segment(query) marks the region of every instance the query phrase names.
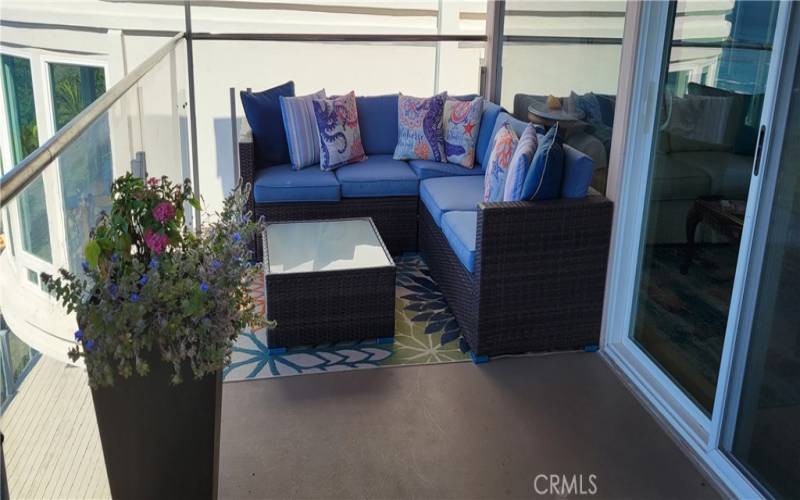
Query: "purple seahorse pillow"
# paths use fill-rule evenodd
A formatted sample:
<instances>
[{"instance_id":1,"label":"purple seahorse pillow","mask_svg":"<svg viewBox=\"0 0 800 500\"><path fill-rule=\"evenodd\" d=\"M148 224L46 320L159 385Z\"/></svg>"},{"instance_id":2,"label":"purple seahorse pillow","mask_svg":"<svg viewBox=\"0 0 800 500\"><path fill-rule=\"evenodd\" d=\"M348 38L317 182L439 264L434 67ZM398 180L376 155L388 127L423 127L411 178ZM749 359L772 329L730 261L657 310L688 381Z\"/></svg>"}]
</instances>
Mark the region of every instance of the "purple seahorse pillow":
<instances>
[{"instance_id":1,"label":"purple seahorse pillow","mask_svg":"<svg viewBox=\"0 0 800 500\"><path fill-rule=\"evenodd\" d=\"M398 141L393 157L397 160L410 160L414 159L446 162L442 126L443 112L446 93L442 93L429 98L422 98L400 95L398 99Z\"/></svg>"},{"instance_id":2,"label":"purple seahorse pillow","mask_svg":"<svg viewBox=\"0 0 800 500\"><path fill-rule=\"evenodd\" d=\"M447 162L457 164L467 168L473 168L475 161L475 150L483 108L483 97L477 97L470 101L464 101L452 99L447 99L445 103L443 120L444 128L444 145Z\"/></svg>"},{"instance_id":3,"label":"purple seahorse pillow","mask_svg":"<svg viewBox=\"0 0 800 500\"><path fill-rule=\"evenodd\" d=\"M354 90L348 94L330 99L313 99L313 105L319 131L320 159L320 166L323 171L329 171L346 164L358 162L367 159L361 141L356 102Z\"/></svg>"}]
</instances>

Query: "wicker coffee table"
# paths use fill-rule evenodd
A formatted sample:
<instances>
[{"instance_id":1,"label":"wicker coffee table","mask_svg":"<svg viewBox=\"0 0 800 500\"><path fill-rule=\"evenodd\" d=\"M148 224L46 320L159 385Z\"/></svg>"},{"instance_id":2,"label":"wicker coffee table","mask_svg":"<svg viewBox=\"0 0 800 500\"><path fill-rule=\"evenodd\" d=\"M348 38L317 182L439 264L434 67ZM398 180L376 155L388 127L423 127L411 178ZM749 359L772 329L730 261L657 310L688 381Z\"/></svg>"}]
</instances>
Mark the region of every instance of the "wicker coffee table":
<instances>
[{"instance_id":1,"label":"wicker coffee table","mask_svg":"<svg viewBox=\"0 0 800 500\"><path fill-rule=\"evenodd\" d=\"M377 339L381 343L393 342L394 333L395 266L371 218L344 219L269 223L264 236L264 266L266 290L267 319L277 321L277 326L267 331L267 342L270 353L277 353L291 347L370 339Z\"/></svg>"}]
</instances>

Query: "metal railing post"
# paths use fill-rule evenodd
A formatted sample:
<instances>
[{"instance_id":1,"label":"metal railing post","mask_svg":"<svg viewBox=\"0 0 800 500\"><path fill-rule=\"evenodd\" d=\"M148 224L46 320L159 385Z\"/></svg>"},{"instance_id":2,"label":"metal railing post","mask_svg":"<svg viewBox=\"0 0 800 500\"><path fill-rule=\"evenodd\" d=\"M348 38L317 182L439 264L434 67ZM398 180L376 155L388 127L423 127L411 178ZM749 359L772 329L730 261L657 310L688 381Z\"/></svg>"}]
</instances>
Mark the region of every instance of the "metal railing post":
<instances>
[{"instance_id":1,"label":"metal railing post","mask_svg":"<svg viewBox=\"0 0 800 500\"><path fill-rule=\"evenodd\" d=\"M501 96L502 72L502 51L504 39L505 0L491 0L487 3L486 32L487 39L485 51L486 70L485 79L485 97L492 102L499 104Z\"/></svg>"},{"instance_id":2,"label":"metal railing post","mask_svg":"<svg viewBox=\"0 0 800 500\"><path fill-rule=\"evenodd\" d=\"M189 120L192 167L192 173L193 177L192 182L194 192L199 196L200 191L199 172L199 160L197 136L197 122L195 90L193 54L193 43L190 0L186 0L184 5L185 21L185 36L187 48L187 61L190 122ZM195 209L195 229L199 232L201 225L201 213L200 209Z\"/></svg>"}]
</instances>

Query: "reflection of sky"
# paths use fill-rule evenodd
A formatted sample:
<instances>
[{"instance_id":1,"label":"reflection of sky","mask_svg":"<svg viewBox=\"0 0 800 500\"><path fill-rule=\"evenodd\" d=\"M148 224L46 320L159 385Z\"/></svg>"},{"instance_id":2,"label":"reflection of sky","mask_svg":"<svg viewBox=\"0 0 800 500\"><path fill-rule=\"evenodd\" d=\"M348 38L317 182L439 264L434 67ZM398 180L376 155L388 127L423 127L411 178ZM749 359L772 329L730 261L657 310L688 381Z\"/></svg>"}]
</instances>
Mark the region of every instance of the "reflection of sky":
<instances>
[{"instance_id":1,"label":"reflection of sky","mask_svg":"<svg viewBox=\"0 0 800 500\"><path fill-rule=\"evenodd\" d=\"M731 48L723 48L720 66L717 77L717 87L749 94L763 94L767 76L770 50L750 50ZM730 37L733 42L771 45L773 37L778 7L778 2L752 1L738 1L727 18L731 25Z\"/></svg>"}]
</instances>

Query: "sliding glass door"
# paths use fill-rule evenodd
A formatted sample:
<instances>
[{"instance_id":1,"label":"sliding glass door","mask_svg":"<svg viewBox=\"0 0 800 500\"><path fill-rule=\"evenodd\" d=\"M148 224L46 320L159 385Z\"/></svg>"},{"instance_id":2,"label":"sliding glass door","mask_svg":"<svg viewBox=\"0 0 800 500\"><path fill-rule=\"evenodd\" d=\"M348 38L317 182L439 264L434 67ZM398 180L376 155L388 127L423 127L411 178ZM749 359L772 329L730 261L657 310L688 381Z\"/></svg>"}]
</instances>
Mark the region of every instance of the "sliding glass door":
<instances>
[{"instance_id":1,"label":"sliding glass door","mask_svg":"<svg viewBox=\"0 0 800 500\"><path fill-rule=\"evenodd\" d=\"M794 8L793 21L795 33L791 35L778 95L771 144L764 145L768 156L762 173L764 187L755 224L757 237L754 241L748 281L743 302L744 321L740 344L741 359L734 366L734 372L743 372L737 398L729 409L731 425L728 442L722 444L740 466L750 474L773 496L780 498L797 498L800 493L800 361L800 65L797 60L800 49L800 9Z\"/></svg>"},{"instance_id":2,"label":"sliding glass door","mask_svg":"<svg viewBox=\"0 0 800 500\"><path fill-rule=\"evenodd\" d=\"M779 2L715 2L683 0L673 3L663 68L645 206L645 216L630 338L709 416L713 409L751 177Z\"/></svg>"}]
</instances>

